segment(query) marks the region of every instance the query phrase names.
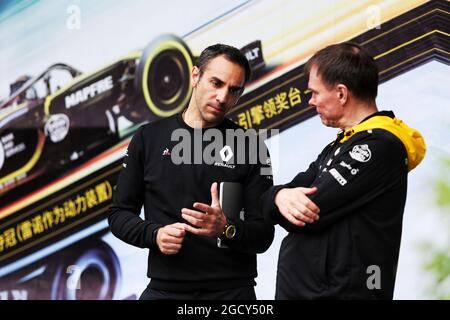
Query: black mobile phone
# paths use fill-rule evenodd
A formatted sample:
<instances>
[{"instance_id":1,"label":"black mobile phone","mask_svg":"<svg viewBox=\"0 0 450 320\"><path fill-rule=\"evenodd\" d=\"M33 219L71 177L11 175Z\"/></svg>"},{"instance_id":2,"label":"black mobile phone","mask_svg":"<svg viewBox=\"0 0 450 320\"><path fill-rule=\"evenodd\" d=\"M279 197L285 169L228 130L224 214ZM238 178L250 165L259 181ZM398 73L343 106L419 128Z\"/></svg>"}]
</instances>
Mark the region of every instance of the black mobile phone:
<instances>
[{"instance_id":1,"label":"black mobile phone","mask_svg":"<svg viewBox=\"0 0 450 320\"><path fill-rule=\"evenodd\" d=\"M243 193L243 188L242 184L234 182L221 182L219 186L219 198L221 207L226 216L230 219L235 221L238 219L244 220L243 211L244 204Z\"/></svg>"}]
</instances>

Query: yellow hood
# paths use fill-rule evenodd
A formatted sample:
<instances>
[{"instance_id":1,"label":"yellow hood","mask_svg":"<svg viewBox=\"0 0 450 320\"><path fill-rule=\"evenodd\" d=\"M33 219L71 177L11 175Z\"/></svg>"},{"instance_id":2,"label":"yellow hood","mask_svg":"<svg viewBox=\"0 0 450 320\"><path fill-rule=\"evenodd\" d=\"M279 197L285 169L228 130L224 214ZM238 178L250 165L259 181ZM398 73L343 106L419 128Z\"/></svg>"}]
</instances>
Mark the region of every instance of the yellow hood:
<instances>
[{"instance_id":1,"label":"yellow hood","mask_svg":"<svg viewBox=\"0 0 450 320\"><path fill-rule=\"evenodd\" d=\"M345 131L344 136L339 143L343 143L356 133L376 129L383 129L389 131L401 140L406 149L408 157L408 171L410 171L416 167L424 158L426 151L426 147L425 142L420 132L406 125L402 120L385 116L375 116Z\"/></svg>"}]
</instances>

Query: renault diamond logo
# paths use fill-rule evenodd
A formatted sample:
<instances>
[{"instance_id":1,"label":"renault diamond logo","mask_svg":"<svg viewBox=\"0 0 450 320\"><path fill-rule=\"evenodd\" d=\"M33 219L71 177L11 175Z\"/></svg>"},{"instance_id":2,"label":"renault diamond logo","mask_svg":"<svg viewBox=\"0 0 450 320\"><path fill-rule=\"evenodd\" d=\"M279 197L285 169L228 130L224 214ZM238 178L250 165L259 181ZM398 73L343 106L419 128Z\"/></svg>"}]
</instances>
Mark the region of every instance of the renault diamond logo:
<instances>
[{"instance_id":1,"label":"renault diamond logo","mask_svg":"<svg viewBox=\"0 0 450 320\"><path fill-rule=\"evenodd\" d=\"M231 147L227 145L223 147L220 152L221 159L225 162L227 162L233 157L233 153Z\"/></svg>"}]
</instances>

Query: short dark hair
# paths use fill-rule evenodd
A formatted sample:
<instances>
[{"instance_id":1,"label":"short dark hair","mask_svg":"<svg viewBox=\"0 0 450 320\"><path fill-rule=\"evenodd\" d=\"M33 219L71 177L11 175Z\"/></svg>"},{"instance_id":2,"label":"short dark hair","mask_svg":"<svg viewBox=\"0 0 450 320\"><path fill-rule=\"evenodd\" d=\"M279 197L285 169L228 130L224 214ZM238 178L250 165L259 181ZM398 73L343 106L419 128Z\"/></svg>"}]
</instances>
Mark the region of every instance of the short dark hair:
<instances>
[{"instance_id":1,"label":"short dark hair","mask_svg":"<svg viewBox=\"0 0 450 320\"><path fill-rule=\"evenodd\" d=\"M377 95L378 83L378 68L372 56L365 51L360 45L350 42L343 42L345 43L334 44L324 48L314 54L305 65L305 72L309 75L312 67L316 65L318 74L327 85L332 86L340 83L343 84L358 98L365 101L374 101Z\"/></svg>"},{"instance_id":2,"label":"short dark hair","mask_svg":"<svg viewBox=\"0 0 450 320\"><path fill-rule=\"evenodd\" d=\"M249 63L246 57L242 54L240 50L232 46L227 45L223 44L216 44L208 47L201 52L200 56L196 59L195 64L200 70L200 75L202 75L208 63L213 59L217 57L222 55L228 60L240 66L244 69L245 73L245 83L249 82L251 75L251 71Z\"/></svg>"}]
</instances>

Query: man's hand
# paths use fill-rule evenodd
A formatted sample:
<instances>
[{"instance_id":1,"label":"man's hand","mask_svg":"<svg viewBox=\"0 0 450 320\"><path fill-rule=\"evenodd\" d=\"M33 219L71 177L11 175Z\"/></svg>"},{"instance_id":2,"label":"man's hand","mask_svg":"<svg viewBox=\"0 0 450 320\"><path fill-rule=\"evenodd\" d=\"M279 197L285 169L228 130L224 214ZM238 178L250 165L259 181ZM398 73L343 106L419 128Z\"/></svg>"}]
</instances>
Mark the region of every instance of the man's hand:
<instances>
[{"instance_id":1,"label":"man's hand","mask_svg":"<svg viewBox=\"0 0 450 320\"><path fill-rule=\"evenodd\" d=\"M181 223L176 223L164 226L158 229L156 237L156 242L160 251L165 254L170 255L178 253L181 248L184 238L186 231L187 224Z\"/></svg>"},{"instance_id":2,"label":"man's hand","mask_svg":"<svg viewBox=\"0 0 450 320\"><path fill-rule=\"evenodd\" d=\"M182 209L182 217L193 226L187 225L186 230L187 231L197 235L216 236L220 235L223 231L227 222L226 217L220 206L217 187L217 183L215 181L211 187L211 197L212 199L211 206L203 203L194 203L193 207L201 211L197 211L185 208Z\"/></svg>"},{"instance_id":3,"label":"man's hand","mask_svg":"<svg viewBox=\"0 0 450 320\"><path fill-rule=\"evenodd\" d=\"M317 190L317 187L307 188L297 187L299 188L284 188L278 191L275 197L275 202L281 214L291 223L297 226L302 227L306 225L306 223L311 223L319 219L319 215L320 209L306 196L314 194Z\"/></svg>"}]
</instances>

